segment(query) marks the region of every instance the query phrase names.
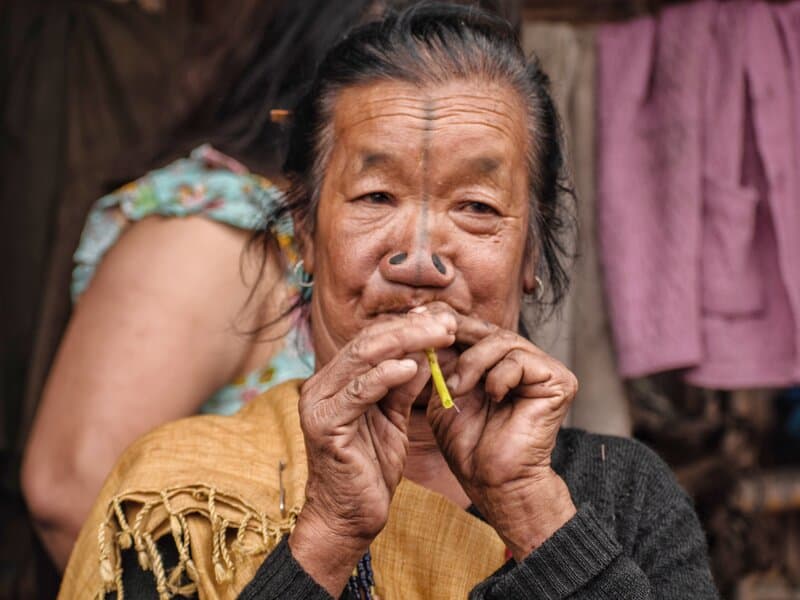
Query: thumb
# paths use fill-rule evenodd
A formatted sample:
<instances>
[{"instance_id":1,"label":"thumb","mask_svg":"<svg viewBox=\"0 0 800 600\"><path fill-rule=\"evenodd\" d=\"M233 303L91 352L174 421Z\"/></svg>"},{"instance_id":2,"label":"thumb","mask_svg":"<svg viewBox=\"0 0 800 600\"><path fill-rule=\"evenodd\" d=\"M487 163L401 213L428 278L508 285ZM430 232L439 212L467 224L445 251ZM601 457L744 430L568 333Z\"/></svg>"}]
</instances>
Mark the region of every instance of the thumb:
<instances>
[{"instance_id":1,"label":"thumb","mask_svg":"<svg viewBox=\"0 0 800 600\"><path fill-rule=\"evenodd\" d=\"M407 357L417 363L417 371L414 377L406 383L391 389L384 399L380 403L386 416L399 428L405 433L410 413L415 401L423 391L430 378L430 371L426 357L423 353L415 353Z\"/></svg>"}]
</instances>

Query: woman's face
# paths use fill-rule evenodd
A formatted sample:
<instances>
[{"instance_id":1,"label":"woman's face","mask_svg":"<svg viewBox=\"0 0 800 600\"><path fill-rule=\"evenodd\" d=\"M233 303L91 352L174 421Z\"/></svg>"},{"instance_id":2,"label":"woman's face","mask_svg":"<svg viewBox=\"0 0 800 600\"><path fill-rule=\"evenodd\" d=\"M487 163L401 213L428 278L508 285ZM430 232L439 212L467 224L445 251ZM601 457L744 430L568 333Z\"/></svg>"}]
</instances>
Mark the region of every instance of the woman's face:
<instances>
[{"instance_id":1,"label":"woman's face","mask_svg":"<svg viewBox=\"0 0 800 600\"><path fill-rule=\"evenodd\" d=\"M533 288L534 266L525 252L529 218L526 125L523 105L513 90L501 85L472 81L460 81L424 88L404 83L386 82L344 89L339 95L334 108L332 152L324 176L313 239L306 241L303 254L306 270L315 276L311 311L313 336L318 365L323 365L362 328L387 313L407 312L412 307L436 300L445 302L460 313L476 316L509 329L516 330L522 292Z\"/></svg>"}]
</instances>

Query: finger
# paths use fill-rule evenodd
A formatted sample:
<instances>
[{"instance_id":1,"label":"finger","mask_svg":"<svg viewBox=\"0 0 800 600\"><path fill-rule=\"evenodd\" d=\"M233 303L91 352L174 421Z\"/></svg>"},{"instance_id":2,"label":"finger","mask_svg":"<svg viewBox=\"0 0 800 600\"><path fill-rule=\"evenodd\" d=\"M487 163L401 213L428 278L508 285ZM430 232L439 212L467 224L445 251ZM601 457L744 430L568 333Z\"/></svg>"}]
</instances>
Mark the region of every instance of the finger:
<instances>
[{"instance_id":1,"label":"finger","mask_svg":"<svg viewBox=\"0 0 800 600\"><path fill-rule=\"evenodd\" d=\"M416 353L407 358L414 360L417 364L417 373L411 380L390 390L386 397L380 403L382 409L388 420L400 430L405 432L408 421L414 402L425 387L430 377L430 370L427 359L423 353Z\"/></svg>"},{"instance_id":2,"label":"finger","mask_svg":"<svg viewBox=\"0 0 800 600\"><path fill-rule=\"evenodd\" d=\"M485 320L466 315L456 314L457 325L456 334L456 341L469 345L473 345L496 332L500 329L497 325Z\"/></svg>"},{"instance_id":3,"label":"finger","mask_svg":"<svg viewBox=\"0 0 800 600\"><path fill-rule=\"evenodd\" d=\"M382 361L389 359L398 359L431 347L438 348L449 346L454 342L455 320L451 315L439 314L405 314L386 322L374 324L359 333L357 337L345 346L336 356L315 378L316 396L325 397L333 394L347 384L353 377L366 372Z\"/></svg>"},{"instance_id":4,"label":"finger","mask_svg":"<svg viewBox=\"0 0 800 600\"><path fill-rule=\"evenodd\" d=\"M411 313L399 315L388 322L372 325L365 329L343 349L343 356L351 361L342 365L348 367L356 366L360 363L376 363L387 358L397 358L415 352L419 352L428 347L445 347L453 344L456 327L456 320L451 314L441 312Z\"/></svg>"},{"instance_id":5,"label":"finger","mask_svg":"<svg viewBox=\"0 0 800 600\"><path fill-rule=\"evenodd\" d=\"M456 341L468 345L473 345L485 338L505 329L486 320L480 319L475 317L454 312L457 322ZM539 352L544 353L541 349L528 339L522 338L534 349ZM515 330L514 334L519 335Z\"/></svg>"},{"instance_id":6,"label":"finger","mask_svg":"<svg viewBox=\"0 0 800 600\"><path fill-rule=\"evenodd\" d=\"M429 421L434 428L435 433L439 429L443 430L453 428L460 429L462 425L467 425L474 415L486 410L488 403L482 394L467 394L454 400L454 404L458 407L458 410L444 407L438 398L429 402L426 409L426 413Z\"/></svg>"},{"instance_id":7,"label":"finger","mask_svg":"<svg viewBox=\"0 0 800 600\"><path fill-rule=\"evenodd\" d=\"M368 443L374 453L374 459L380 467L380 472L385 486L393 493L402 475L408 452L408 444L405 430L408 428L403 425L401 437L398 437L397 429L393 423L379 415L378 411L367 411L365 416L369 425L366 429L366 435L368 439Z\"/></svg>"},{"instance_id":8,"label":"finger","mask_svg":"<svg viewBox=\"0 0 800 600\"><path fill-rule=\"evenodd\" d=\"M516 388L522 383L525 370L517 351L513 351L508 354L489 370L485 377L484 389L486 393L493 401L498 402L502 401L508 394L512 390Z\"/></svg>"},{"instance_id":9,"label":"finger","mask_svg":"<svg viewBox=\"0 0 800 600\"><path fill-rule=\"evenodd\" d=\"M468 394L456 400L460 412L450 409L445 409L440 402L430 402L427 407L427 418L442 453L449 462L454 459L469 457L486 424L490 403L485 399L483 394Z\"/></svg>"},{"instance_id":10,"label":"finger","mask_svg":"<svg viewBox=\"0 0 800 600\"><path fill-rule=\"evenodd\" d=\"M418 363L412 359L390 359L381 362L373 368L355 377L338 392L317 402L303 410L303 420L307 433L313 438L318 435L323 435L338 427L351 423L361 416L368 408L387 396L391 388L400 386L414 379L418 369Z\"/></svg>"},{"instance_id":11,"label":"finger","mask_svg":"<svg viewBox=\"0 0 800 600\"><path fill-rule=\"evenodd\" d=\"M558 413L564 416L577 391L577 380L573 374L554 359L550 375L546 380L530 383L526 380L527 369L523 366L521 378L517 384L513 383L517 376L516 368L510 366L514 361L503 360L486 377L485 389L492 399L499 402L505 397L511 396L517 399L536 400L530 405L532 416Z\"/></svg>"},{"instance_id":12,"label":"finger","mask_svg":"<svg viewBox=\"0 0 800 600\"><path fill-rule=\"evenodd\" d=\"M455 373L449 378L448 383L451 387L451 392L457 395L463 394L475 388L481 379L494 367L513 352L516 360L523 368L524 383L535 383L546 380L551 375L550 359L521 336L505 330L498 329L494 333L468 348L460 355L456 364Z\"/></svg>"},{"instance_id":13,"label":"finger","mask_svg":"<svg viewBox=\"0 0 800 600\"><path fill-rule=\"evenodd\" d=\"M528 384L524 381L516 390L516 395L532 398L548 399L550 408L565 408L571 403L578 391L578 382L574 374L555 360L556 366L551 377L545 381Z\"/></svg>"},{"instance_id":14,"label":"finger","mask_svg":"<svg viewBox=\"0 0 800 600\"><path fill-rule=\"evenodd\" d=\"M564 374L571 375L562 364L546 355L542 356L519 350L512 350L487 372L483 388L495 401L499 402L511 392L516 390L520 396L529 397L545 397L551 395L554 389L562 387L566 390L569 377ZM566 384L560 387L560 382Z\"/></svg>"}]
</instances>

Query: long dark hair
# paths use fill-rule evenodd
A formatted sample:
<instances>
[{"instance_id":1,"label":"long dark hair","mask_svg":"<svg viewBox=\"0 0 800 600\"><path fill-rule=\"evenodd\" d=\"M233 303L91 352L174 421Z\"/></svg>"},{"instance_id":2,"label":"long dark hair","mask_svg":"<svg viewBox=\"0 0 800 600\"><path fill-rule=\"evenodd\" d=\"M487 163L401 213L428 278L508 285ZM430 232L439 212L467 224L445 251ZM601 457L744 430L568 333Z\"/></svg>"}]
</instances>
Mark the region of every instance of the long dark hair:
<instances>
[{"instance_id":1,"label":"long dark hair","mask_svg":"<svg viewBox=\"0 0 800 600\"><path fill-rule=\"evenodd\" d=\"M270 120L270 109L291 109L305 93L318 65L329 48L342 38L347 31L365 19L376 4L375 0L302 0L298 1L262 2L253 11L249 38L242 40L244 58L238 65L233 58L230 72L224 73L205 99L178 127L173 137L182 153L186 148L205 141L246 163L253 171L278 173L287 143L287 128Z\"/></svg>"}]
</instances>

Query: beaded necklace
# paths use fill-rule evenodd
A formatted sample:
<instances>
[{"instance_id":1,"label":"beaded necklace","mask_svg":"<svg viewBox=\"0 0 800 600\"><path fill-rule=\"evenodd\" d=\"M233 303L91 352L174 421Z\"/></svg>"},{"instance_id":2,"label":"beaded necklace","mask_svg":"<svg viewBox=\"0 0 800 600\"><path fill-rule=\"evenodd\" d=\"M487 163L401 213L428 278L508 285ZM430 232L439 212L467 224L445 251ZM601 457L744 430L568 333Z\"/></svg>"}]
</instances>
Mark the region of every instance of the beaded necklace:
<instances>
[{"instance_id":1,"label":"beaded necklace","mask_svg":"<svg viewBox=\"0 0 800 600\"><path fill-rule=\"evenodd\" d=\"M374 575L371 563L371 555L369 549L359 561L353 571L348 581L347 588L352 597L359 600L379 600L376 593Z\"/></svg>"}]
</instances>

